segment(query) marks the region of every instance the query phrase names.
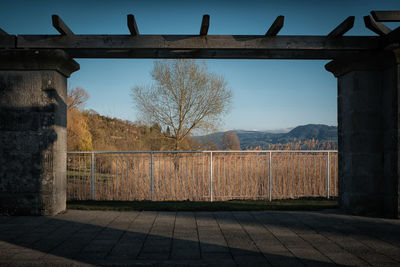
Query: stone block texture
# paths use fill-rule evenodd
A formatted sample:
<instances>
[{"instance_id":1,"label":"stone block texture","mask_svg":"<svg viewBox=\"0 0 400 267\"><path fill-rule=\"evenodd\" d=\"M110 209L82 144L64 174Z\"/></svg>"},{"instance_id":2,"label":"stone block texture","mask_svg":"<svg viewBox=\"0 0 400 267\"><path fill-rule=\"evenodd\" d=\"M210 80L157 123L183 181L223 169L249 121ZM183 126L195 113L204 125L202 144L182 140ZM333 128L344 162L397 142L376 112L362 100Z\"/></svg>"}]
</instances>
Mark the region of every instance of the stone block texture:
<instances>
[{"instance_id":1,"label":"stone block texture","mask_svg":"<svg viewBox=\"0 0 400 267\"><path fill-rule=\"evenodd\" d=\"M394 51L372 57L350 59L343 61L333 61L327 64L327 70L333 72L338 79L338 127L339 171L339 193L341 206L346 212L354 214L394 218L398 218L399 214L399 136L399 111L400 70L399 66L400 50Z\"/></svg>"},{"instance_id":2,"label":"stone block texture","mask_svg":"<svg viewBox=\"0 0 400 267\"><path fill-rule=\"evenodd\" d=\"M12 215L54 215L66 209L66 123L67 77L80 66L63 51L14 51L0 52L0 199L0 213Z\"/></svg>"}]
</instances>

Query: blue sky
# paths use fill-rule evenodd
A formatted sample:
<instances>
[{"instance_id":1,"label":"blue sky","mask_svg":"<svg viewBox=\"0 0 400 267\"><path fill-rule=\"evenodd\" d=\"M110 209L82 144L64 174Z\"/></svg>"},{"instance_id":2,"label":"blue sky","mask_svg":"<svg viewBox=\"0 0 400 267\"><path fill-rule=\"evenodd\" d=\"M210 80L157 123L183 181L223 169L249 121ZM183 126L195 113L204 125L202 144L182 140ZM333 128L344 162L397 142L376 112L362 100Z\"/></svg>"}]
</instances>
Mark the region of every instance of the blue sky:
<instances>
[{"instance_id":1,"label":"blue sky","mask_svg":"<svg viewBox=\"0 0 400 267\"><path fill-rule=\"evenodd\" d=\"M279 35L326 35L348 16L356 16L355 26L347 35L376 35L364 27L362 17L372 10L400 10L400 0L375 1L347 0L326 1L322 0L238 1L95 1L39 1L6 1L1 1L0 18L0 28L11 34L59 34L51 25L51 14L58 14L76 34L129 34L126 24L126 14L134 14L141 34L198 34L203 13L211 16L209 34L264 34L278 15L285 15L285 24ZM337 126L337 109L336 105L337 89L336 79L323 68L328 61L258 60L206 60L209 69L224 76L233 92L233 100L231 112L223 120L220 130L234 129L257 130L267 130L285 128L310 123L320 123ZM70 88L80 86L91 95L86 108L95 110L101 114L128 120L135 121L137 117L129 94L132 87L151 83L150 73L154 60L128 59L121 60L107 59L76 59L82 68L73 74L68 82ZM386 24L393 28L400 25Z\"/></svg>"}]
</instances>

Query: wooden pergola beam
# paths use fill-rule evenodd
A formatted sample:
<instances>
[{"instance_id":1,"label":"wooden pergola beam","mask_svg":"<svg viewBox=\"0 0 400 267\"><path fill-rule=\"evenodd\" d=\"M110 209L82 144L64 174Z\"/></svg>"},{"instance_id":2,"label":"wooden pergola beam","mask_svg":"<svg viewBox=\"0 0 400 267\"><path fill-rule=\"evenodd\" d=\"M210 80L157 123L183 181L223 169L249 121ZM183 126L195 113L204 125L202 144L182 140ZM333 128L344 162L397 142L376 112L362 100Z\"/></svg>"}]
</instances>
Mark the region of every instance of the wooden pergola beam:
<instances>
[{"instance_id":1,"label":"wooden pergola beam","mask_svg":"<svg viewBox=\"0 0 400 267\"><path fill-rule=\"evenodd\" d=\"M347 18L333 30L328 34L329 39L330 38L335 38L340 37L342 36L352 28L353 28L354 24L355 18L354 16L350 16Z\"/></svg>"},{"instance_id":2,"label":"wooden pergola beam","mask_svg":"<svg viewBox=\"0 0 400 267\"><path fill-rule=\"evenodd\" d=\"M132 59L136 58L145 59L172 59L176 58L211 59L293 59L316 60L329 60L337 58L372 55L376 53L375 51L366 51L362 52L358 51L338 51L332 50L328 51L310 50L306 51L294 50L261 50L257 49L249 50L236 49L224 50L217 49L197 50L176 50L154 49L136 49L132 50L128 49L122 50L85 49L84 49L64 49L71 57L76 58L128 58Z\"/></svg>"},{"instance_id":3,"label":"wooden pergola beam","mask_svg":"<svg viewBox=\"0 0 400 267\"><path fill-rule=\"evenodd\" d=\"M374 20L374 18L370 15L368 16L364 16L364 22L366 27L377 34L381 36L383 36L391 32L391 29L386 26L383 24Z\"/></svg>"},{"instance_id":4,"label":"wooden pergola beam","mask_svg":"<svg viewBox=\"0 0 400 267\"><path fill-rule=\"evenodd\" d=\"M332 59L358 55L363 56L375 53L387 47L400 42L400 27L393 31L377 21L371 16L364 17L366 27L382 36L342 36L354 26L354 16L348 17L326 36L277 36L284 24L284 16L277 17L265 35L208 35L210 15L204 15L201 23L200 35L140 35L134 16L130 13L127 17L127 25L130 31L130 35L75 35L56 14L52 16L53 25L62 35L23 35L13 36L0 33L0 49L23 49L59 49L67 51L72 57L79 58L221 58L254 59L258 58L267 59Z\"/></svg>"},{"instance_id":5,"label":"wooden pergola beam","mask_svg":"<svg viewBox=\"0 0 400 267\"><path fill-rule=\"evenodd\" d=\"M204 36L208 34L209 24L210 20L210 16L207 14L205 15L203 15L200 31L200 36Z\"/></svg>"},{"instance_id":6,"label":"wooden pergola beam","mask_svg":"<svg viewBox=\"0 0 400 267\"><path fill-rule=\"evenodd\" d=\"M273 36L267 39L259 35L210 35L205 39L198 35L140 35L133 39L128 35L75 35L71 38L65 39L58 35L17 35L17 48L70 49L68 48L81 49L180 49L184 50L191 49L200 49L204 50L211 49L275 49L284 50L288 49L303 50L363 50L378 49L378 37L366 36L346 36L333 40L324 36Z\"/></svg>"},{"instance_id":7,"label":"wooden pergola beam","mask_svg":"<svg viewBox=\"0 0 400 267\"><path fill-rule=\"evenodd\" d=\"M371 13L375 21L380 22L400 22L400 10L396 10L398 11L371 11Z\"/></svg>"},{"instance_id":8,"label":"wooden pergola beam","mask_svg":"<svg viewBox=\"0 0 400 267\"><path fill-rule=\"evenodd\" d=\"M262 35L209 35L205 38L198 35L139 35L132 39L130 35L75 35L69 39L58 35L18 35L15 48L22 49L60 49L65 50L72 56L78 58L86 58L94 54L98 58L121 58L123 54L128 58L157 58L182 57L199 55L199 58L257 58L257 54L262 58L282 58L305 59L328 59L345 54L375 51L380 48L380 38L371 36L346 36L333 39L326 36L271 36L267 38Z\"/></svg>"},{"instance_id":9,"label":"wooden pergola beam","mask_svg":"<svg viewBox=\"0 0 400 267\"><path fill-rule=\"evenodd\" d=\"M127 17L127 25L129 29L131 36L135 36L139 35L139 31L133 14L128 14Z\"/></svg>"},{"instance_id":10,"label":"wooden pergola beam","mask_svg":"<svg viewBox=\"0 0 400 267\"><path fill-rule=\"evenodd\" d=\"M282 28L284 24L284 16L281 15L277 17L271 26L266 33L265 36L276 36Z\"/></svg>"},{"instance_id":11,"label":"wooden pergola beam","mask_svg":"<svg viewBox=\"0 0 400 267\"><path fill-rule=\"evenodd\" d=\"M74 34L70 29L58 15L52 15L52 22L53 26L61 35L68 36L74 36Z\"/></svg>"}]
</instances>

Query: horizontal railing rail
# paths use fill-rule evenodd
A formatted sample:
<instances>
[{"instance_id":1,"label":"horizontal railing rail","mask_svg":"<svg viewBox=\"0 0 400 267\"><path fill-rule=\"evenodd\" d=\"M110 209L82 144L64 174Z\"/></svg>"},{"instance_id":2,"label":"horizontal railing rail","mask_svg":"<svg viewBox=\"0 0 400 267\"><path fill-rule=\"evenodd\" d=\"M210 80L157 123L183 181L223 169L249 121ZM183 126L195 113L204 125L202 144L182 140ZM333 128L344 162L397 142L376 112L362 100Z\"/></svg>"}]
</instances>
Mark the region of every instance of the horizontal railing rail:
<instances>
[{"instance_id":1,"label":"horizontal railing rail","mask_svg":"<svg viewBox=\"0 0 400 267\"><path fill-rule=\"evenodd\" d=\"M186 153L238 153L270 153L268 152L275 153L286 153L290 152L297 153L314 153L319 152L323 153L332 152L336 153L338 151L336 150L202 150L196 151L197 150L193 151L76 151L66 152L69 154L125 154L132 154L155 153L163 153L167 154L169 153L173 154Z\"/></svg>"},{"instance_id":2,"label":"horizontal railing rail","mask_svg":"<svg viewBox=\"0 0 400 267\"><path fill-rule=\"evenodd\" d=\"M67 152L68 200L75 200L177 200L206 201L237 199L263 199L267 200L306 197L328 197L337 196L338 171L337 150L236 150L234 151L86 151Z\"/></svg>"}]
</instances>

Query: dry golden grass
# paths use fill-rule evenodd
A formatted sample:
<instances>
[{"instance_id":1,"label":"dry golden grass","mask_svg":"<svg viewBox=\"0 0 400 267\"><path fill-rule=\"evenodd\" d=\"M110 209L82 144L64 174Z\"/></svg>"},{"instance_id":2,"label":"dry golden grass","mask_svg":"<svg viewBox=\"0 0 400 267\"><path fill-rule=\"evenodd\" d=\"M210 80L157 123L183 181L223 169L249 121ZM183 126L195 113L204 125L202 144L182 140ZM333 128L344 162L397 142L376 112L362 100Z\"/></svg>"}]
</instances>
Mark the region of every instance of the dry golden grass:
<instances>
[{"instance_id":1,"label":"dry golden grass","mask_svg":"<svg viewBox=\"0 0 400 267\"><path fill-rule=\"evenodd\" d=\"M153 194L153 200L210 200L211 171L210 166L210 153L182 153L176 154L153 152L153 165L151 169L151 157L149 153L129 154L96 154L95 175L95 183L91 185L90 170L90 154L68 154L68 200L84 200L91 199L91 186L95 189L94 200L150 200ZM268 152L260 152L252 153L243 151L238 153L213 152L212 170L213 200L246 199L269 199L270 191L272 199L283 199L305 197L327 197L327 187L328 167L327 152L272 152L271 171ZM337 196L337 152L329 152L329 158L330 167L329 196Z\"/></svg>"}]
</instances>

